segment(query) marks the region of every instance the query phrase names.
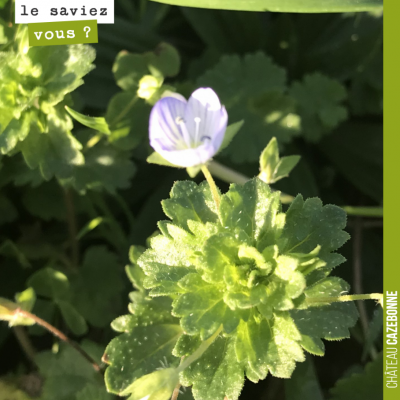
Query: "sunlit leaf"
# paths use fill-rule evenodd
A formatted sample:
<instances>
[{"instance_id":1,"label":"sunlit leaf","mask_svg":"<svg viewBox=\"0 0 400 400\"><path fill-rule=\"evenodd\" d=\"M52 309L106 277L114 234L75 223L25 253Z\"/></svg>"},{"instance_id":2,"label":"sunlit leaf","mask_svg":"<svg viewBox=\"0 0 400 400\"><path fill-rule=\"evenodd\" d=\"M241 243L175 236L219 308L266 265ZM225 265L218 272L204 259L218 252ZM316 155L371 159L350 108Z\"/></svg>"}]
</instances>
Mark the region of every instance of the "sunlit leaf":
<instances>
[{"instance_id":1,"label":"sunlit leaf","mask_svg":"<svg viewBox=\"0 0 400 400\"><path fill-rule=\"evenodd\" d=\"M76 120L85 126L108 135L111 133L110 131L107 123L103 117L92 117L86 116L66 106L67 107L65 107L69 114Z\"/></svg>"},{"instance_id":2,"label":"sunlit leaf","mask_svg":"<svg viewBox=\"0 0 400 400\"><path fill-rule=\"evenodd\" d=\"M207 0L152 0L157 2L181 6L194 7L210 8L234 10L257 11L293 12L301 12L305 13L320 12L348 12L371 11L382 8L382 0L351 0L347 1L343 0L327 0L322 3L317 0L313 0L309 1L305 4L300 4L295 0L288 0L283 4L278 0L255 0L251 1L243 0L219 0L215 1Z\"/></svg>"}]
</instances>

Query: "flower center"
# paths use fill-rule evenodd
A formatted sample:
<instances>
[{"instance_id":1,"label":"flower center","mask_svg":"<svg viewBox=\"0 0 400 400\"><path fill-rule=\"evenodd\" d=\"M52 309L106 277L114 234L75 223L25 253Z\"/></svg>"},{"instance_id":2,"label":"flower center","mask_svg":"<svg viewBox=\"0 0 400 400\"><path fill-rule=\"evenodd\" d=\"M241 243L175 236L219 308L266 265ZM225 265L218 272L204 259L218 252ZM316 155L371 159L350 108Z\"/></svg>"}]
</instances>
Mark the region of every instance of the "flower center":
<instances>
[{"instance_id":1,"label":"flower center","mask_svg":"<svg viewBox=\"0 0 400 400\"><path fill-rule=\"evenodd\" d=\"M175 121L176 125L180 128L181 135L184 143L184 148L196 148L201 145L204 141L208 140L211 141L211 136L204 136L204 135L200 137L201 133L202 133L200 128L201 118L196 116L194 119L195 125L194 132L189 132L186 123L185 119L181 116L176 116Z\"/></svg>"}]
</instances>

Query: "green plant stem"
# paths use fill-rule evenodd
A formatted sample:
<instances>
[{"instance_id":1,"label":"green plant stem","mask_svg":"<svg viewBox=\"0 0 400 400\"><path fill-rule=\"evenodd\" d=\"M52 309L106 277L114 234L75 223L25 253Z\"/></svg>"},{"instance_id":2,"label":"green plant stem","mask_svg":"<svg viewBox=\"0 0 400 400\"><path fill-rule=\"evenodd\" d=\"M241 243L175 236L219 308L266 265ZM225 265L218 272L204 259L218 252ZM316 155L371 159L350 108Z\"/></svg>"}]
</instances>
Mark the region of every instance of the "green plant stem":
<instances>
[{"instance_id":1,"label":"green plant stem","mask_svg":"<svg viewBox=\"0 0 400 400\"><path fill-rule=\"evenodd\" d=\"M219 214L220 200L220 195L219 191L211 174L207 167L208 166L203 165L201 168L202 171L210 187L214 201L215 202L218 214Z\"/></svg>"},{"instance_id":2,"label":"green plant stem","mask_svg":"<svg viewBox=\"0 0 400 400\"><path fill-rule=\"evenodd\" d=\"M13 16L13 12L15 9L14 5L15 1L16 0L12 0L10 3L10 9L9 22L8 26L10 26L10 28L13 24L14 19Z\"/></svg>"},{"instance_id":3,"label":"green plant stem","mask_svg":"<svg viewBox=\"0 0 400 400\"><path fill-rule=\"evenodd\" d=\"M116 124L125 116L138 100L139 99L137 95L135 95L122 111L120 113L110 124L110 127L115 127Z\"/></svg>"},{"instance_id":4,"label":"green plant stem","mask_svg":"<svg viewBox=\"0 0 400 400\"><path fill-rule=\"evenodd\" d=\"M112 232L105 227L104 224L99 224L98 226L101 233L108 242L118 251L120 251L120 245L117 238L112 233ZM99 218L101 218L109 223L108 218L106 217L99 216L92 202L92 199L91 201L87 195L85 198L87 211L92 220Z\"/></svg>"},{"instance_id":5,"label":"green plant stem","mask_svg":"<svg viewBox=\"0 0 400 400\"><path fill-rule=\"evenodd\" d=\"M383 294L377 293L374 293L370 294L362 294L346 295L334 297L319 297L307 298L306 301L309 304L322 303L345 302L359 300L377 300L382 307L383 303Z\"/></svg>"},{"instance_id":6,"label":"green plant stem","mask_svg":"<svg viewBox=\"0 0 400 400\"><path fill-rule=\"evenodd\" d=\"M371 217L379 218L383 218L383 208L381 207L362 207L346 206L341 207L345 210L348 215L356 216Z\"/></svg>"},{"instance_id":7,"label":"green plant stem","mask_svg":"<svg viewBox=\"0 0 400 400\"><path fill-rule=\"evenodd\" d=\"M229 183L243 184L250 180L251 178L219 163L215 161L211 161L209 164L210 171L213 175L226 182ZM285 193L281 193L280 199L283 204L290 204L294 199L294 197ZM260 173L259 177L260 179Z\"/></svg>"},{"instance_id":8,"label":"green plant stem","mask_svg":"<svg viewBox=\"0 0 400 400\"><path fill-rule=\"evenodd\" d=\"M129 225L130 232L133 232L134 228L134 223L135 223L133 214L132 213L128 205L121 195L117 194L115 194L114 197L118 203L125 214L126 217L128 221Z\"/></svg>"},{"instance_id":9,"label":"green plant stem","mask_svg":"<svg viewBox=\"0 0 400 400\"><path fill-rule=\"evenodd\" d=\"M126 245L127 240L124 232L120 226L116 221L108 206L106 202L101 195L96 196L92 196L92 200L97 207L101 210L109 222L109 225L113 232L113 235L116 239L116 243L118 243L117 248L121 253L125 251Z\"/></svg>"},{"instance_id":10,"label":"green plant stem","mask_svg":"<svg viewBox=\"0 0 400 400\"><path fill-rule=\"evenodd\" d=\"M68 189L64 189L64 196L67 215L67 221L70 240L71 254L72 265L77 268L79 264L79 243L77 239L77 227L73 197L72 192Z\"/></svg>"},{"instance_id":11,"label":"green plant stem","mask_svg":"<svg viewBox=\"0 0 400 400\"><path fill-rule=\"evenodd\" d=\"M198 349L192 354L189 356L183 359L181 363L178 368L177 367L179 373L183 371L185 369L191 364L202 356L204 352L205 352L218 336L222 330L222 326L220 326L220 328L208 339L202 342Z\"/></svg>"},{"instance_id":12,"label":"green plant stem","mask_svg":"<svg viewBox=\"0 0 400 400\"><path fill-rule=\"evenodd\" d=\"M173 394L172 392L171 400L177 400L178 396L179 396L180 390L181 385L179 381L178 383L174 389Z\"/></svg>"},{"instance_id":13,"label":"green plant stem","mask_svg":"<svg viewBox=\"0 0 400 400\"><path fill-rule=\"evenodd\" d=\"M238 172L215 161L211 161L209 164L209 169L212 174L216 177L228 183L244 184L246 182L251 179L245 175ZM355 216L382 218L383 216L383 207L363 207L345 206L340 207L345 210L348 215ZM294 200L294 196L289 195L285 193L281 193L280 201L284 204L290 204ZM261 179L261 173L257 176Z\"/></svg>"},{"instance_id":14,"label":"green plant stem","mask_svg":"<svg viewBox=\"0 0 400 400\"><path fill-rule=\"evenodd\" d=\"M34 314L20 308L19 308L14 311L15 316L20 316L31 319L37 324L44 328L57 337L72 347L80 353L87 361L91 363L92 367L98 372L102 373L102 369L96 362L84 349L80 347L80 345L67 337L66 335L50 324Z\"/></svg>"},{"instance_id":15,"label":"green plant stem","mask_svg":"<svg viewBox=\"0 0 400 400\"><path fill-rule=\"evenodd\" d=\"M362 253L362 231L363 229L362 224L362 220L360 217L356 217L354 223L353 248L353 272L354 290L355 294L362 294L363 290L362 279L362 259L361 261ZM365 341L367 336L369 328L369 320L367 310L364 302L358 302L357 305L359 311L361 324ZM376 359L377 355L377 352L373 345L371 346L370 353L372 360Z\"/></svg>"},{"instance_id":16,"label":"green plant stem","mask_svg":"<svg viewBox=\"0 0 400 400\"><path fill-rule=\"evenodd\" d=\"M22 326L13 326L13 331L21 347L29 360L34 367L37 368L37 365L35 360L36 352L35 348L34 348L30 339L24 327Z\"/></svg>"},{"instance_id":17,"label":"green plant stem","mask_svg":"<svg viewBox=\"0 0 400 400\"><path fill-rule=\"evenodd\" d=\"M216 177L226 182L230 183L245 184L250 178L244 175L215 161L211 161L208 166L211 174Z\"/></svg>"}]
</instances>

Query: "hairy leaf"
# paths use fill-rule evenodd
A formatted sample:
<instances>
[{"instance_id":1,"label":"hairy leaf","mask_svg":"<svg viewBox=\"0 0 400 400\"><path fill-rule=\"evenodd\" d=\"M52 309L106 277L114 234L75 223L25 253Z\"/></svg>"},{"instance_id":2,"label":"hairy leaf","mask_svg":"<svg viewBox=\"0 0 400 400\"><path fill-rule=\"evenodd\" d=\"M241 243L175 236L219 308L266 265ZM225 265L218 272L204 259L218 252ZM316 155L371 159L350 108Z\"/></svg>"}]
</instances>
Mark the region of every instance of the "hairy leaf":
<instances>
[{"instance_id":1,"label":"hairy leaf","mask_svg":"<svg viewBox=\"0 0 400 400\"><path fill-rule=\"evenodd\" d=\"M290 310L290 314L303 337L301 343L305 350L313 354L320 355L324 355L324 346L321 339L334 340L338 340L350 337L349 328L354 326L358 318L358 313L354 304L350 302L345 303L319 304L312 303L305 309ZM348 284L339 278L335 277L329 277L306 290L305 297L311 299L318 297L332 296L333 297L340 296L343 292L347 292L349 288Z\"/></svg>"},{"instance_id":2,"label":"hairy leaf","mask_svg":"<svg viewBox=\"0 0 400 400\"><path fill-rule=\"evenodd\" d=\"M113 393L119 393L123 392L137 379L144 375L151 373L157 368L165 367L179 360L170 354L178 338L182 333L181 327L175 324L165 324L163 325L145 326L137 327L128 333L125 333L112 340L107 347L103 358L109 365L106 371L105 379L108 390ZM129 357L129 362L125 362L125 357Z\"/></svg>"},{"instance_id":3,"label":"hairy leaf","mask_svg":"<svg viewBox=\"0 0 400 400\"><path fill-rule=\"evenodd\" d=\"M349 238L343 230L347 217L340 208L329 205L324 207L318 199L305 200L298 196L285 215L281 212L280 192L273 192L265 182L257 178L240 185L231 185L229 191L221 197L218 219L214 202L206 185L180 181L173 186L170 199L163 201L164 211L174 222L161 221L158 226L161 233L150 240L151 248L133 258L143 270L145 277L135 272L141 292L133 296L134 315L121 317L112 323L116 330L128 332L149 324L155 328L167 323L167 312L161 312L158 319L155 313L158 306L146 297L145 289L151 289L149 296L169 296L172 300L172 314L179 319L184 334L177 341L172 354L189 357L198 350L203 349L207 340L222 329L224 338L218 338L201 357L182 372L182 384L192 385L195 399L238 399L244 373L253 382L266 378L268 371L275 377L290 378L297 363L305 360L303 349L322 356L324 349L322 339L335 340L350 336L347 330L355 324L358 315L352 303L328 303L323 298L329 296L335 297L348 290L348 285L338 278L327 277L333 268L344 261L343 257L333 252ZM226 356L234 372L224 371Z\"/></svg>"},{"instance_id":4,"label":"hairy leaf","mask_svg":"<svg viewBox=\"0 0 400 400\"><path fill-rule=\"evenodd\" d=\"M234 342L229 338L218 337L198 361L194 363L181 373L182 385L189 386L193 385L193 394L196 400L223 400L225 396L233 400L238 398L244 382L243 370L235 355Z\"/></svg>"}]
</instances>

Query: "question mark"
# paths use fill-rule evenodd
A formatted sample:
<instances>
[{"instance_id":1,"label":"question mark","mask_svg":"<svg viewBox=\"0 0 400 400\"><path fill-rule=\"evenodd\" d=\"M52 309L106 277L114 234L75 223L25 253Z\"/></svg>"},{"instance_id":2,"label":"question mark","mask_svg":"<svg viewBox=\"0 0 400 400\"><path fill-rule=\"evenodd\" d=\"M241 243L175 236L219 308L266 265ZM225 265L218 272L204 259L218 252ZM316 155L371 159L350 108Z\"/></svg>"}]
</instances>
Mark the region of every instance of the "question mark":
<instances>
[{"instance_id":1,"label":"question mark","mask_svg":"<svg viewBox=\"0 0 400 400\"><path fill-rule=\"evenodd\" d=\"M91 30L91 28L87 26L85 27L84 28L84 32L86 32L86 38L88 38L88 35Z\"/></svg>"}]
</instances>

